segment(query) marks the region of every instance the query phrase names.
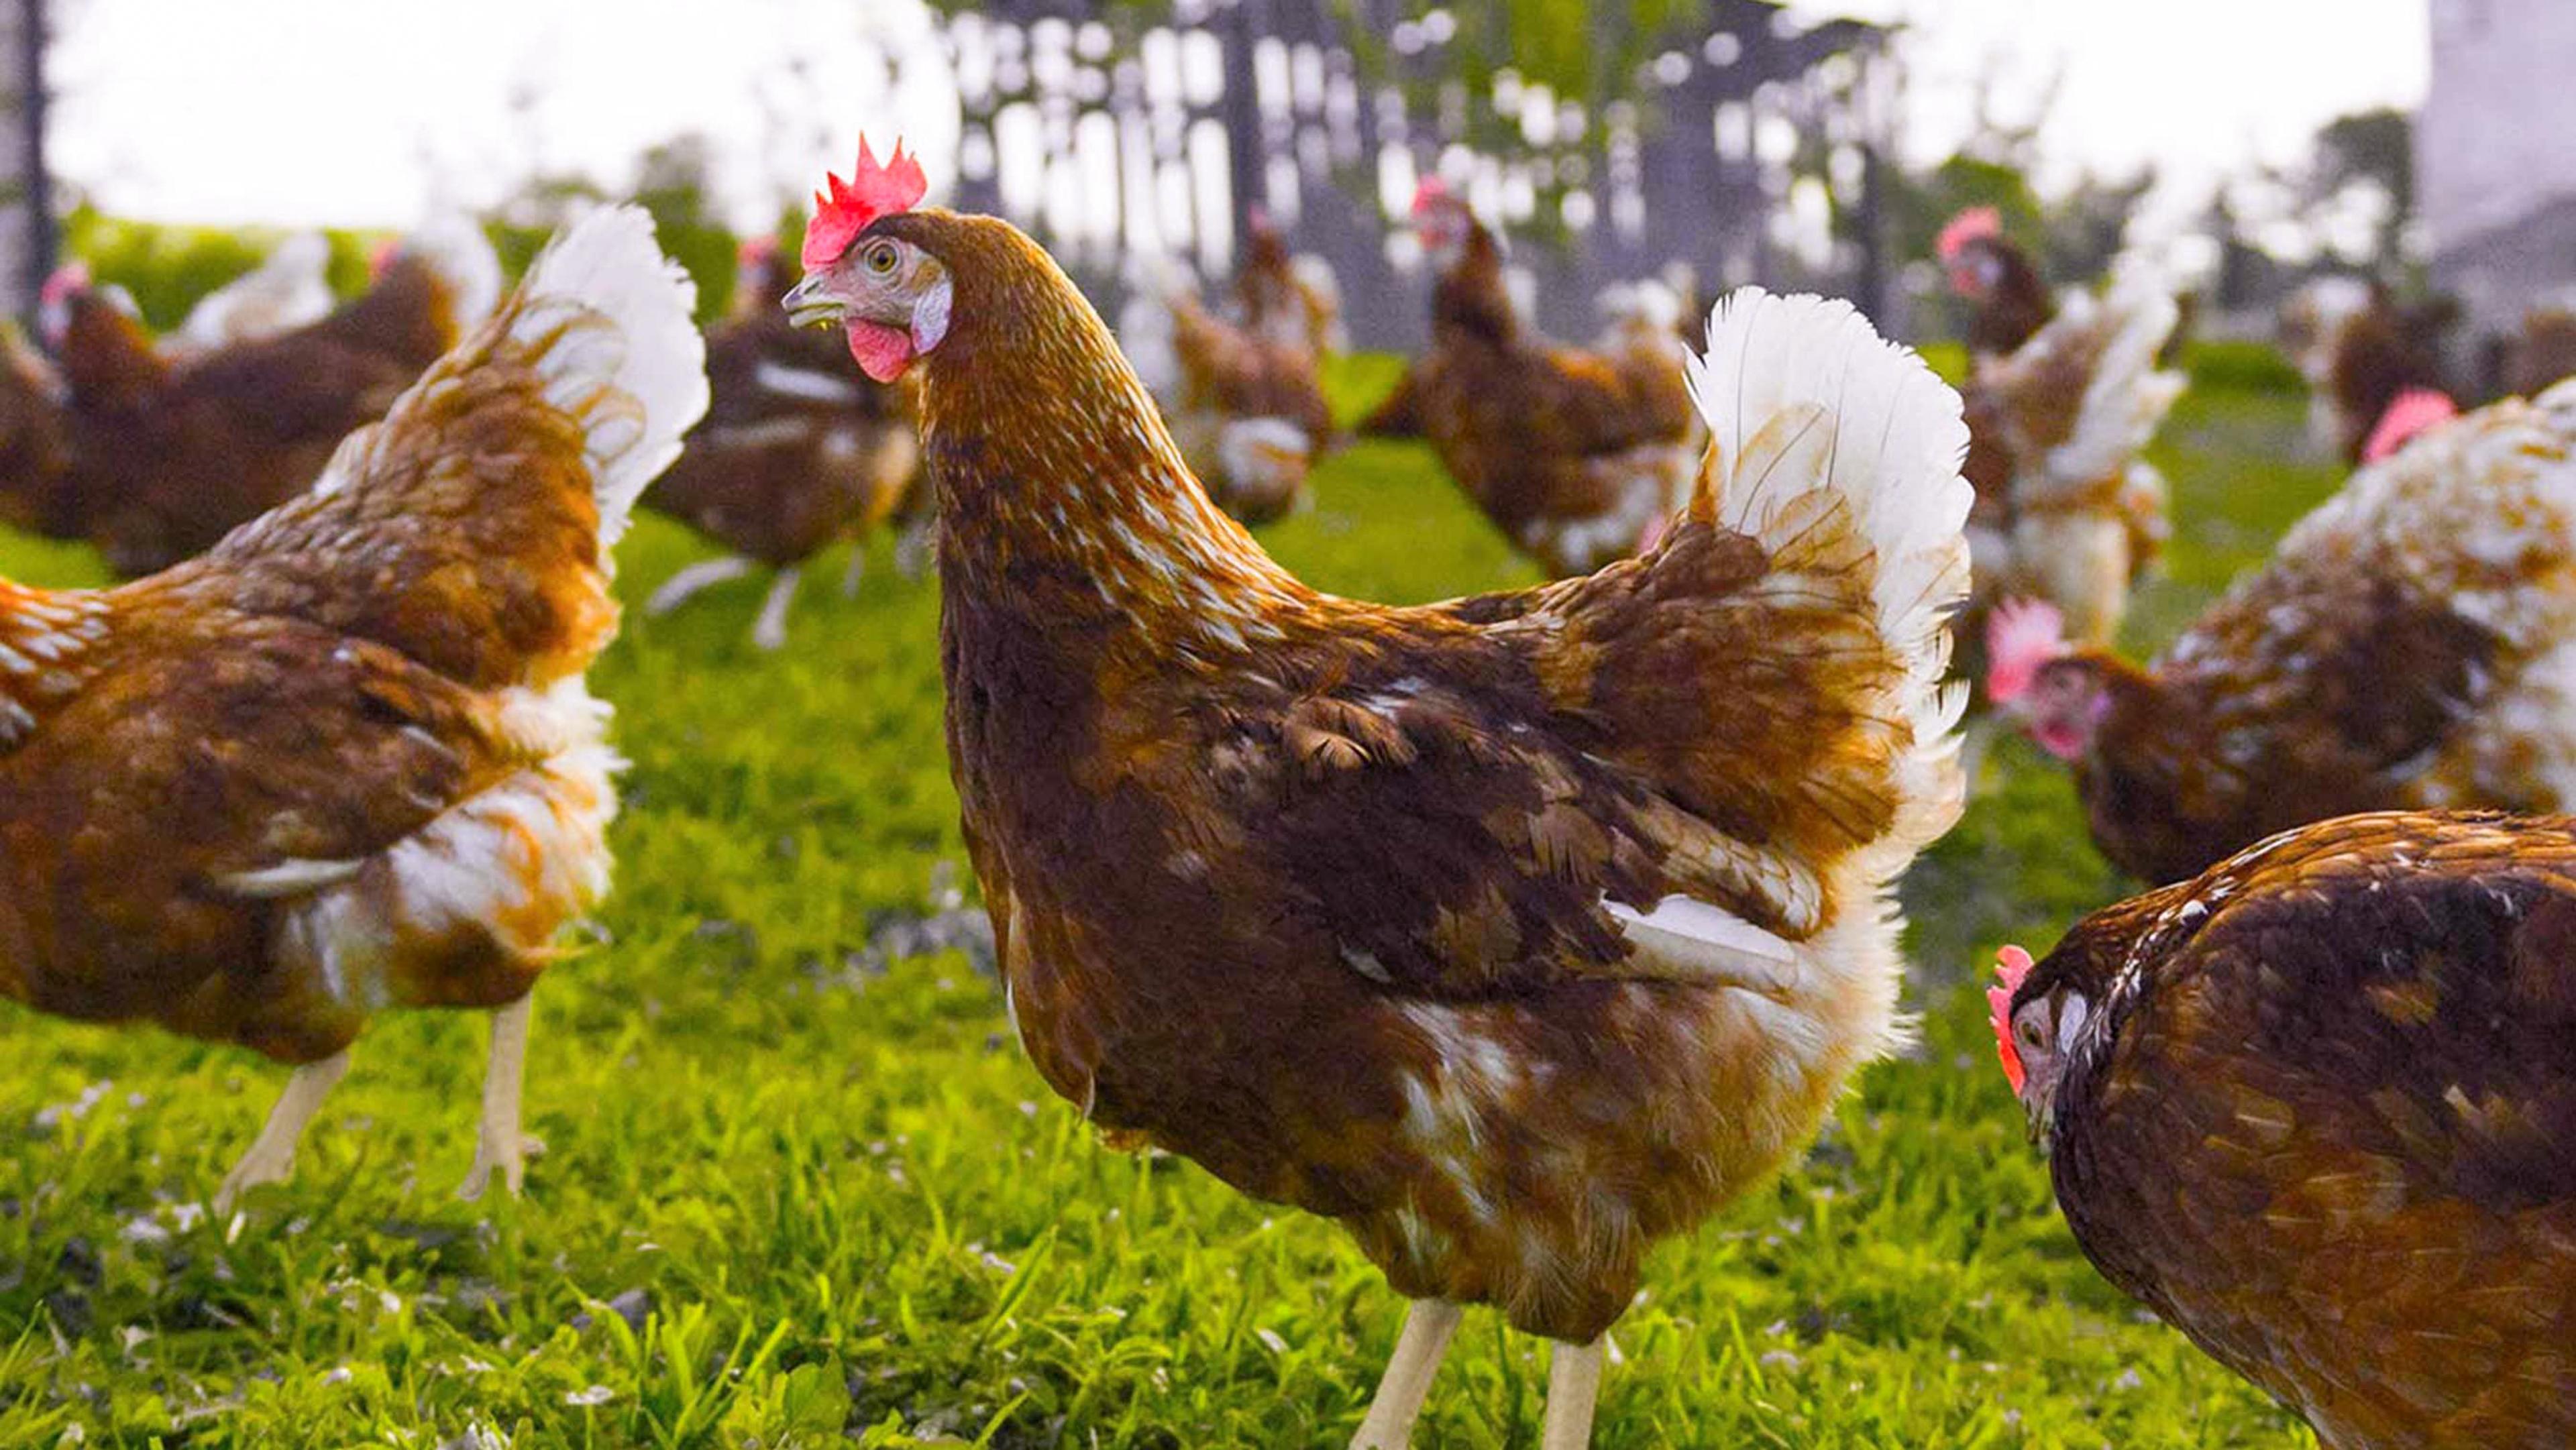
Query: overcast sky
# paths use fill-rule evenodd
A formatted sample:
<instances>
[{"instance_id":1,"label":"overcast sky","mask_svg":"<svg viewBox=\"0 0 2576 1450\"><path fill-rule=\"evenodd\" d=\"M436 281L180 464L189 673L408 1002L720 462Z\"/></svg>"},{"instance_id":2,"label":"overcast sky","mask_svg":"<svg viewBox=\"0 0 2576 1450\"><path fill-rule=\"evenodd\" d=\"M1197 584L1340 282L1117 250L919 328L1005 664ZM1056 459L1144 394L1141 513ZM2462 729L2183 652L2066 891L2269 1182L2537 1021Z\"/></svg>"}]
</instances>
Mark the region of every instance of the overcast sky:
<instances>
[{"instance_id":1,"label":"overcast sky","mask_svg":"<svg viewBox=\"0 0 2576 1450\"><path fill-rule=\"evenodd\" d=\"M913 67L906 92L894 93L885 55L920 45L929 24L914 0L447 0L433 7L378 0L58 0L56 170L114 211L145 217L225 223L405 225L436 203L486 204L534 169L575 169L619 185L643 147L686 130L715 141L729 210L756 221L845 155L856 130L900 127L936 160L952 150L956 117L939 75ZM1798 4L1803 12L1911 21L1910 145L1921 156L1943 155L1965 127L1982 76L1994 75L2002 115L2024 115L2051 78L2063 75L2044 145L2053 172L2161 162L2178 199L2255 160L2291 160L2320 122L2348 109L2420 99L2427 73L2426 0L1848 0Z\"/></svg>"}]
</instances>

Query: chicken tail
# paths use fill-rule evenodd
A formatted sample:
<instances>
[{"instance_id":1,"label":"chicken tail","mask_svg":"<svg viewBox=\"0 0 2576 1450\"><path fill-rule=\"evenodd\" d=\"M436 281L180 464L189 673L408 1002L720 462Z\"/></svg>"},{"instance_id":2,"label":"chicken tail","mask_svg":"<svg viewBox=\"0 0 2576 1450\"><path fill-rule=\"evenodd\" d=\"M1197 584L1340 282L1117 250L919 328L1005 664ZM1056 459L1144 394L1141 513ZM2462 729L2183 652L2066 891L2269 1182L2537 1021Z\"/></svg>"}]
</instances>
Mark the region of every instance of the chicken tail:
<instances>
[{"instance_id":1,"label":"chicken tail","mask_svg":"<svg viewBox=\"0 0 2576 1450\"><path fill-rule=\"evenodd\" d=\"M402 238L396 249L399 254L419 257L446 286L453 301L455 326L459 335L470 334L497 307L504 288L504 273L497 255L484 231L467 215L451 213L435 216Z\"/></svg>"},{"instance_id":2,"label":"chicken tail","mask_svg":"<svg viewBox=\"0 0 2576 1450\"><path fill-rule=\"evenodd\" d=\"M1967 594L1970 560L1964 530L1974 491L1960 474L1968 440L1960 397L1908 349L1883 340L1848 302L1742 288L1712 312L1707 353L1688 367L1693 397L1713 436L1690 507L1691 516L1751 537L1770 552L1774 574L1865 568L1875 630L1901 667L1886 699L1867 702L1867 714L1906 722L1911 741L1887 783L1900 802L1896 818L1876 853L1892 871L1954 821L1964 797L1953 728L1966 704L1964 685L1944 682L1951 653L1947 619Z\"/></svg>"},{"instance_id":3,"label":"chicken tail","mask_svg":"<svg viewBox=\"0 0 2576 1450\"><path fill-rule=\"evenodd\" d=\"M532 352L549 402L581 422L599 510L599 540L603 560L626 528L633 506L652 480L678 456L682 436L704 412L709 398L702 339L692 320L696 289L684 270L660 252L648 214L633 206L594 211L558 237L534 263L507 323L509 339Z\"/></svg>"},{"instance_id":4,"label":"chicken tail","mask_svg":"<svg viewBox=\"0 0 2576 1450\"><path fill-rule=\"evenodd\" d=\"M2098 324L2108 337L2087 385L2071 433L2046 459L2048 481L2066 491L2081 491L2121 477L2130 461L2146 446L2185 387L2183 375L2157 368L2157 360L2180 321L2180 309L2162 269L2137 256L2122 259L2099 306Z\"/></svg>"}]
</instances>

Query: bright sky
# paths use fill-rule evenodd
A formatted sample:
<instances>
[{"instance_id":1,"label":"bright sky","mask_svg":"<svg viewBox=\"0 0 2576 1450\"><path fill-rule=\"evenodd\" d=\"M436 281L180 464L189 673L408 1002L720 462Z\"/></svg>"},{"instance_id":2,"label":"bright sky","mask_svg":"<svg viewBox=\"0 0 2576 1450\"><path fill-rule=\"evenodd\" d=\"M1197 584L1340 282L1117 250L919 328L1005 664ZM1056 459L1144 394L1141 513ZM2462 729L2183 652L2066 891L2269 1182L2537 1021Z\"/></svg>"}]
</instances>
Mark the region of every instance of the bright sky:
<instances>
[{"instance_id":1,"label":"bright sky","mask_svg":"<svg viewBox=\"0 0 2576 1450\"><path fill-rule=\"evenodd\" d=\"M899 93L886 54L920 50L928 25L915 0L450 0L429 8L380 0L58 0L56 170L111 209L133 215L223 223L408 225L434 204L487 204L532 171L574 169L619 186L643 148L685 130L710 137L736 219L756 222L840 162L861 125L886 135L895 124L937 164L953 152L957 116L939 66L909 68ZM2320 122L2342 111L2421 98L2428 68L2425 0L1801 0L1802 11L1911 20L1914 64L1908 116L1913 151L1942 155L1972 115L1979 76L1997 75L1999 115L2020 118L2062 66L2063 82L2043 145L2053 172L2164 162L2177 204L2250 160L2289 161Z\"/></svg>"}]
</instances>

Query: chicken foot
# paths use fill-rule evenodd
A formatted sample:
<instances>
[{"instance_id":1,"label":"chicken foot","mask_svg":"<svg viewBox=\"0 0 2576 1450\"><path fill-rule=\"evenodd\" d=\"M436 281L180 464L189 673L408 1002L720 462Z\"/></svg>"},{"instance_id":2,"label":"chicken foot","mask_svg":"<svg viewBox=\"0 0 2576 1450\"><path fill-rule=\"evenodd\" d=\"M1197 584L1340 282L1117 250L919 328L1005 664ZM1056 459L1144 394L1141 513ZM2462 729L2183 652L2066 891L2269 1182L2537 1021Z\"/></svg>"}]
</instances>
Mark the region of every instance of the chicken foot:
<instances>
[{"instance_id":1,"label":"chicken foot","mask_svg":"<svg viewBox=\"0 0 2576 1450\"><path fill-rule=\"evenodd\" d=\"M1362 1425L1352 1443L1352 1450L1406 1450L1415 1423L1462 1314L1462 1306L1443 1299L1412 1300L1398 1341Z\"/></svg>"},{"instance_id":2,"label":"chicken foot","mask_svg":"<svg viewBox=\"0 0 2576 1450\"><path fill-rule=\"evenodd\" d=\"M290 1176L300 1135L349 1066L349 1051L345 1049L325 1059L297 1067L256 1139L219 1186L212 1205L218 1219L228 1215L241 1193L260 1185L285 1181Z\"/></svg>"},{"instance_id":3,"label":"chicken foot","mask_svg":"<svg viewBox=\"0 0 2576 1450\"><path fill-rule=\"evenodd\" d=\"M1551 1350L1549 1391L1546 1404L1541 1450L1587 1450L1601 1382L1605 1339L1597 1338L1586 1345L1557 1342Z\"/></svg>"},{"instance_id":4,"label":"chicken foot","mask_svg":"<svg viewBox=\"0 0 2576 1450\"><path fill-rule=\"evenodd\" d=\"M543 1144L520 1131L521 1092L533 994L502 1007L493 1014L476 1154L457 1196L466 1201L478 1199L487 1187L494 1168L500 1169L505 1190L514 1197L521 1191L525 1155L543 1151Z\"/></svg>"}]
</instances>

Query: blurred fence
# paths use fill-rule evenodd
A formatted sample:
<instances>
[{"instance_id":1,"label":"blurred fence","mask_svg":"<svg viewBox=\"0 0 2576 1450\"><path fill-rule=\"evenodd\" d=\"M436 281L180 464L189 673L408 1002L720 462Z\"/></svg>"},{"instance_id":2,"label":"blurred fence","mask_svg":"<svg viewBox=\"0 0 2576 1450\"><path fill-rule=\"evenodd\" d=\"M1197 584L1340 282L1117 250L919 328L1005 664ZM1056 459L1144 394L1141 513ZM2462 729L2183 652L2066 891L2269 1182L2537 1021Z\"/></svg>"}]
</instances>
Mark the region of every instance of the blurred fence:
<instances>
[{"instance_id":1,"label":"blurred fence","mask_svg":"<svg viewBox=\"0 0 2576 1450\"><path fill-rule=\"evenodd\" d=\"M1178 0L1169 23L1121 33L1081 0L995 0L949 24L966 119L958 203L1030 223L1096 296L1113 289L1123 258L1135 252L1183 255L1212 277L1227 272L1248 209L1264 205L1301 250L1323 255L1339 276L1356 345L1414 348L1427 333L1427 304L1402 216L1417 174L1437 169L1514 238L1513 264L1530 273L1540 325L1563 336L1589 332L1599 287L1685 261L1704 290L1751 281L1819 286L1877 303L1881 295L1873 194L1885 112L1879 30L1847 20L1805 27L1762 0L1709 0L1702 21L1653 36L1627 33L1624 5L1592 11L1596 54L1638 68L1597 115L1517 73L1508 54L1459 54L1466 41L1450 12L1387 0Z\"/></svg>"}]
</instances>

